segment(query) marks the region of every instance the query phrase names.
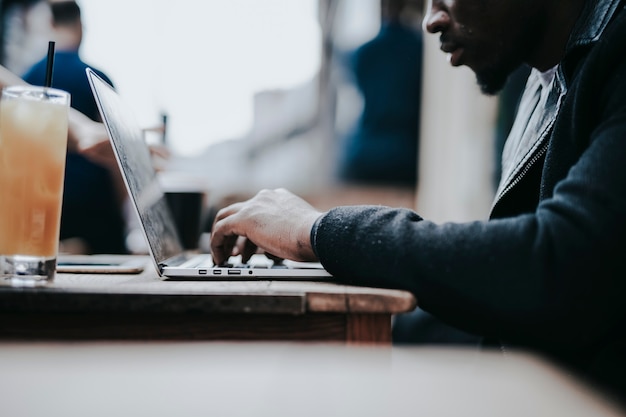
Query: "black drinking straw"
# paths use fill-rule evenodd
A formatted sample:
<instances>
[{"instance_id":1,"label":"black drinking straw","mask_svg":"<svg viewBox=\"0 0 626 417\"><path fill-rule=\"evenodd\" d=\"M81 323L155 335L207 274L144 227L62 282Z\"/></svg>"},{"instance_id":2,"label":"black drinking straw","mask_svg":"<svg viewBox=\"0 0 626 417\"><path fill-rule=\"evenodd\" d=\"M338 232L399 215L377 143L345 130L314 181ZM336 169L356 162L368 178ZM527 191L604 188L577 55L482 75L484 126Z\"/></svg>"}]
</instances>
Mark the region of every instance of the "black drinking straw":
<instances>
[{"instance_id":1,"label":"black drinking straw","mask_svg":"<svg viewBox=\"0 0 626 417\"><path fill-rule=\"evenodd\" d=\"M54 62L54 58L55 42L53 41L49 41L47 59L46 78L45 83L45 87L51 87L52 83L53 67Z\"/></svg>"}]
</instances>

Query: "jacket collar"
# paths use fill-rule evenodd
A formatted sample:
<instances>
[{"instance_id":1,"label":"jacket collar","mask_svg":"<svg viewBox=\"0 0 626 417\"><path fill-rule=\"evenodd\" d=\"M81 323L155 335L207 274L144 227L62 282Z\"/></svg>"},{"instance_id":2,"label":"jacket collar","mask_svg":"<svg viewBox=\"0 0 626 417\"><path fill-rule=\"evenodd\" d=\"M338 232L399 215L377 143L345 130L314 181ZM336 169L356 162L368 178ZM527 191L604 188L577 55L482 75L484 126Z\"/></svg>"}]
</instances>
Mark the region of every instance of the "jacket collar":
<instances>
[{"instance_id":1,"label":"jacket collar","mask_svg":"<svg viewBox=\"0 0 626 417\"><path fill-rule=\"evenodd\" d=\"M580 17L574 27L566 47L566 56L573 50L581 46L587 46L598 41L603 32L624 0L587 0Z\"/></svg>"},{"instance_id":2,"label":"jacket collar","mask_svg":"<svg viewBox=\"0 0 626 417\"><path fill-rule=\"evenodd\" d=\"M573 66L584 54L578 53L597 42L622 3L626 0L587 0L582 12L573 29L566 47L566 54L555 77L556 81L551 88L545 100L538 102L543 111L533 116L536 101L532 101L540 84L539 76L533 73L529 78L524 95L521 100L515 124L506 142L502 157L502 169L503 175L495 197L493 209L498 202L520 179L532 163L537 163L545 150L547 142L550 136L551 129L559 112L562 100L568 89L566 73L571 74ZM517 128L518 119L523 123Z\"/></svg>"}]
</instances>

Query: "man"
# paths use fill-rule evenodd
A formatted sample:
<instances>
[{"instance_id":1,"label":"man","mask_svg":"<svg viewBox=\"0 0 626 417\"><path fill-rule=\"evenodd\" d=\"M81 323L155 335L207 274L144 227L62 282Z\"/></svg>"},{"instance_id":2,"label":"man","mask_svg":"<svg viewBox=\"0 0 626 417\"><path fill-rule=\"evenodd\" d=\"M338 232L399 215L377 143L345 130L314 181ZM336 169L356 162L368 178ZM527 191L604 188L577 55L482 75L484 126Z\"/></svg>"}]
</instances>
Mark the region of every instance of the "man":
<instances>
[{"instance_id":1,"label":"man","mask_svg":"<svg viewBox=\"0 0 626 417\"><path fill-rule=\"evenodd\" d=\"M78 251L90 253L125 253L125 222L122 209L123 185L118 177L117 166L109 166L70 147L67 155L60 239L79 239L82 247ZM71 94L71 106L94 121L98 121L100 117L85 71L88 66L80 57L79 52L83 36L83 31L80 8L75 1L55 0L49 2L52 18L53 36L56 46L52 87L67 91ZM23 77L24 81L36 85L43 85L46 76L47 58L43 58L30 69ZM101 71L89 66L108 82L112 84L109 78Z\"/></svg>"},{"instance_id":2,"label":"man","mask_svg":"<svg viewBox=\"0 0 626 417\"><path fill-rule=\"evenodd\" d=\"M218 263L235 251L247 256L257 247L279 257L301 260L319 260L340 282L407 289L415 294L421 308L455 327L507 346L526 348L549 356L617 390L623 397L626 392L626 278L623 261L626 244L626 37L626 12L622 0L430 0L424 23L428 32L440 34L441 46L454 66L467 65L472 69L483 92L495 93L522 62L533 68L503 158L503 175L489 221L435 225L409 210L374 207L339 207L322 214L285 190L262 191L251 200L224 208L215 218L211 248Z\"/></svg>"}]
</instances>

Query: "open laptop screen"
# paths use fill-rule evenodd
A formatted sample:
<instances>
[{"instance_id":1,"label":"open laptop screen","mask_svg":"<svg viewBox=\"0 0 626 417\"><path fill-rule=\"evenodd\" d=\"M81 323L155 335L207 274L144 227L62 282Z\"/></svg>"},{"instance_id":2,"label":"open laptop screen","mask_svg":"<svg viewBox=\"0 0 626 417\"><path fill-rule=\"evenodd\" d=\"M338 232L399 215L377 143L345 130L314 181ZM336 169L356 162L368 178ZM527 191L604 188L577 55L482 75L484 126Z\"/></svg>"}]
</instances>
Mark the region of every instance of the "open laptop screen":
<instances>
[{"instance_id":1,"label":"open laptop screen","mask_svg":"<svg viewBox=\"0 0 626 417\"><path fill-rule=\"evenodd\" d=\"M110 85L97 76L96 72L86 69L99 110L106 126L128 190L132 201L140 218L140 222L147 238L149 247L154 259L158 264L174 256L180 255L183 251L179 238L163 193L159 185L155 171L153 167L149 149L144 139L143 133L134 117L132 112Z\"/></svg>"}]
</instances>

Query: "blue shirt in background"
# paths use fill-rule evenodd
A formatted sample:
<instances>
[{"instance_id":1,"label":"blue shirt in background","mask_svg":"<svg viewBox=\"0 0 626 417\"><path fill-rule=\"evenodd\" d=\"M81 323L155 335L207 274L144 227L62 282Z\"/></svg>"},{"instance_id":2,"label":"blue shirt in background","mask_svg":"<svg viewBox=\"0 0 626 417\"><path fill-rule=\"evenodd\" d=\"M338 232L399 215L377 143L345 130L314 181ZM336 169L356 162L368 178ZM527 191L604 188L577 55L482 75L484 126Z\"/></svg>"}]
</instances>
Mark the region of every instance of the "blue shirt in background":
<instances>
[{"instance_id":1,"label":"blue shirt in background","mask_svg":"<svg viewBox=\"0 0 626 417\"><path fill-rule=\"evenodd\" d=\"M71 95L71 106L93 120L99 121L100 119L98 111L85 71L87 67L91 68L101 77L110 84L113 85L111 81L103 72L88 65L82 61L77 51L59 51L55 53L52 87L69 92ZM24 74L23 79L27 82L34 85L42 86L45 82L47 63L47 58L45 58L35 64Z\"/></svg>"}]
</instances>

